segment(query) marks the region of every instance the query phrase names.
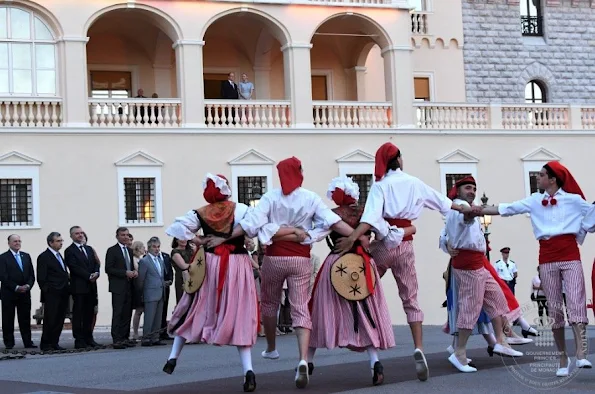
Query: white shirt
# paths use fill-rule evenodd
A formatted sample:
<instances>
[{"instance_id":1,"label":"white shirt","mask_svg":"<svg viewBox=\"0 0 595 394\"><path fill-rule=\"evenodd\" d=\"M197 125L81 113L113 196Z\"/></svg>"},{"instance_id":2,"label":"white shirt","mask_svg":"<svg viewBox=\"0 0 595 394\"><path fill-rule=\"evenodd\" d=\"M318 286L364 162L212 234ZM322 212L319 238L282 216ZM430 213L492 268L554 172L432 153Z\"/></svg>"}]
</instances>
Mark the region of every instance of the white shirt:
<instances>
[{"instance_id":1,"label":"white shirt","mask_svg":"<svg viewBox=\"0 0 595 394\"><path fill-rule=\"evenodd\" d=\"M470 222L464 221L464 215L451 209L446 215L446 219L445 226L441 234L440 241L440 248L448 254L447 243L451 248L475 251L485 253L486 251L486 243L484 234L481 229L481 225L478 217L474 217ZM459 199L455 199L454 202L460 205L470 206L469 202Z\"/></svg>"},{"instance_id":2,"label":"white shirt","mask_svg":"<svg viewBox=\"0 0 595 394\"><path fill-rule=\"evenodd\" d=\"M545 296L545 294L543 290L542 289L538 290L534 289L533 285L534 286L537 287L541 286L541 281L538 274L532 280L531 292L536 296Z\"/></svg>"},{"instance_id":3,"label":"white shirt","mask_svg":"<svg viewBox=\"0 0 595 394\"><path fill-rule=\"evenodd\" d=\"M382 239L389 248L395 248L393 237L400 231L402 240L403 230L394 226L389 226L385 219L407 219L412 221L418 219L423 208L427 208L440 211L444 216L451 209L452 201L417 178L405 173L399 169L395 171L390 171L379 181L374 183L370 190L362 217L360 221L372 226L379 239Z\"/></svg>"},{"instance_id":4,"label":"white shirt","mask_svg":"<svg viewBox=\"0 0 595 394\"><path fill-rule=\"evenodd\" d=\"M567 234L571 234L578 235L581 231L581 225L583 218L592 207L589 203L582 199L580 195L567 193L560 188L553 196L557 201L556 205L552 205L542 206L542 200L551 198L548 193L535 193L525 199L510 203L501 203L498 207L499 214L505 217L519 214L530 213L534 235L537 240L548 239L555 236Z\"/></svg>"},{"instance_id":5,"label":"white shirt","mask_svg":"<svg viewBox=\"0 0 595 394\"><path fill-rule=\"evenodd\" d=\"M306 189L299 187L288 195L283 195L282 189L275 189L264 194L258 204L239 224L251 239L257 235L260 242L265 245L271 245L273 237L281 227L292 227L299 228L307 232L309 236L303 244L312 244L325 238L330 233L330 227L339 222L341 218L325 205L318 195Z\"/></svg>"},{"instance_id":6,"label":"white shirt","mask_svg":"<svg viewBox=\"0 0 595 394\"><path fill-rule=\"evenodd\" d=\"M583 220L582 224L582 228L580 233L577 239L581 245L584 239L587 232L594 233L595 231L595 204L591 204L591 208L588 211Z\"/></svg>"},{"instance_id":7,"label":"white shirt","mask_svg":"<svg viewBox=\"0 0 595 394\"><path fill-rule=\"evenodd\" d=\"M58 250L58 252L50 248L48 248L49 251L54 254L55 258L57 259L64 270L65 272L66 270L65 264L64 262Z\"/></svg>"},{"instance_id":8,"label":"white shirt","mask_svg":"<svg viewBox=\"0 0 595 394\"><path fill-rule=\"evenodd\" d=\"M197 232L202 227L195 211L191 210L184 215L176 218L173 224L166 229L166 235L182 240L192 240ZM234 214L234 227L241 221L250 209L247 205L240 203L236 203Z\"/></svg>"},{"instance_id":9,"label":"white shirt","mask_svg":"<svg viewBox=\"0 0 595 394\"><path fill-rule=\"evenodd\" d=\"M505 281L511 281L514 279L514 275L517 271L516 265L513 260L508 260L508 268L506 262L499 260L494 263L494 266L500 278Z\"/></svg>"}]
</instances>

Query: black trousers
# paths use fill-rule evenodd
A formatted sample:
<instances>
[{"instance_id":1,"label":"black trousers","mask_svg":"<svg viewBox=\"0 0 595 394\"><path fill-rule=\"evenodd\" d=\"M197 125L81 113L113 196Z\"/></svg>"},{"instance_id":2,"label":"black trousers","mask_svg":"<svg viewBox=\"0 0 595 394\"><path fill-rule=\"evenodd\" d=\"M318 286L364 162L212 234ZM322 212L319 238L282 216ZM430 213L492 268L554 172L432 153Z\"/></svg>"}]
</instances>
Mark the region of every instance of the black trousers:
<instances>
[{"instance_id":1,"label":"black trousers","mask_svg":"<svg viewBox=\"0 0 595 394\"><path fill-rule=\"evenodd\" d=\"M84 344L87 342L93 342L93 330L92 325L94 316L95 300L95 293L91 291L89 293L83 294L74 294L73 297L72 320L72 328L75 344Z\"/></svg>"},{"instance_id":2,"label":"black trousers","mask_svg":"<svg viewBox=\"0 0 595 394\"><path fill-rule=\"evenodd\" d=\"M41 350L58 345L67 311L69 304L69 294L67 290L48 290L44 292L45 299L44 310L44 316L42 334L40 346Z\"/></svg>"},{"instance_id":3,"label":"black trousers","mask_svg":"<svg viewBox=\"0 0 595 394\"><path fill-rule=\"evenodd\" d=\"M168 304L170 293L170 288L169 286L165 288L165 292L163 302L164 302L161 323L161 328L166 328L167 326L167 320ZM165 330L165 332L160 333L160 337L163 338L168 336L168 334Z\"/></svg>"},{"instance_id":4,"label":"black trousers","mask_svg":"<svg viewBox=\"0 0 595 394\"><path fill-rule=\"evenodd\" d=\"M4 297L7 299L2 299L2 323L3 339L5 346L12 347L15 345L14 330L15 308L16 310L21 337L25 346L31 344L31 297L29 293L13 297Z\"/></svg>"},{"instance_id":5,"label":"black trousers","mask_svg":"<svg viewBox=\"0 0 595 394\"><path fill-rule=\"evenodd\" d=\"M112 307L113 311L111 332L113 343L118 343L129 340L131 322L132 312L132 286L124 293L112 293Z\"/></svg>"}]
</instances>

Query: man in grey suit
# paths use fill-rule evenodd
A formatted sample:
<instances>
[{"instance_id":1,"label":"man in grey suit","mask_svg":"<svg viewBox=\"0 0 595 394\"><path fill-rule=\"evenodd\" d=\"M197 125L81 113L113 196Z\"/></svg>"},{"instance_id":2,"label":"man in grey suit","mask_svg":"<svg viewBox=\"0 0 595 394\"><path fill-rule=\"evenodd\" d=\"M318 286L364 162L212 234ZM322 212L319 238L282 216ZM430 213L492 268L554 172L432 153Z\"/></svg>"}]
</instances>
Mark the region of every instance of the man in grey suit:
<instances>
[{"instance_id":1,"label":"man in grey suit","mask_svg":"<svg viewBox=\"0 0 595 394\"><path fill-rule=\"evenodd\" d=\"M144 313L143 336L142 346L166 345L159 340L159 333L155 333L161 327L161 321L164 305L165 288L172 284L165 280L166 273L164 263L160 251L160 240L156 237L152 237L147 243L148 254L140 260L137 281L137 285L143 295L144 307ZM150 337L147 337L149 333L154 333Z\"/></svg>"}]
</instances>

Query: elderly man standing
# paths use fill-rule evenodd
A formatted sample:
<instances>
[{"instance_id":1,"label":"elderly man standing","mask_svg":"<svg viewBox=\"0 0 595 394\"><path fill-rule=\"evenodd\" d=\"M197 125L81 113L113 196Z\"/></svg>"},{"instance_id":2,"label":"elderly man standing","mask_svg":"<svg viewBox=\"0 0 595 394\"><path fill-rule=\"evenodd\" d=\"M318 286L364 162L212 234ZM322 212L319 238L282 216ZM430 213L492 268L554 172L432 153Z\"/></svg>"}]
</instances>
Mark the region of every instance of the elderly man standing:
<instances>
[{"instance_id":1,"label":"elderly man standing","mask_svg":"<svg viewBox=\"0 0 595 394\"><path fill-rule=\"evenodd\" d=\"M159 333L157 332L161 327L161 320L164 306L165 290L172 283L165 280L166 272L160 249L160 240L156 237L152 237L147 244L148 254L140 260L139 265L138 277L136 284L143 294L144 306L144 311L143 338L142 346L166 345L159 340Z\"/></svg>"}]
</instances>

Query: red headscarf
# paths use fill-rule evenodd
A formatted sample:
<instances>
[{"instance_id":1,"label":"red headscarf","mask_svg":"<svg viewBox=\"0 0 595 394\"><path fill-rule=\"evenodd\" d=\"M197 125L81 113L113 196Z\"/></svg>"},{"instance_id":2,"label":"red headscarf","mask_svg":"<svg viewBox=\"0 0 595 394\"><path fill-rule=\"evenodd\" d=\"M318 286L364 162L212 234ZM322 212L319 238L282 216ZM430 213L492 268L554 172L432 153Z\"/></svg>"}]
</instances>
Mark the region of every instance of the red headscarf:
<instances>
[{"instance_id":1,"label":"red headscarf","mask_svg":"<svg viewBox=\"0 0 595 394\"><path fill-rule=\"evenodd\" d=\"M377 151L375 157L375 180L378 181L386 174L387 168L388 163L398 155L399 150L393 143L387 142L380 147Z\"/></svg>"},{"instance_id":2,"label":"red headscarf","mask_svg":"<svg viewBox=\"0 0 595 394\"><path fill-rule=\"evenodd\" d=\"M203 196L208 203L212 204L218 202L225 201L229 196L222 194L220 189L216 187L215 182L211 179L206 180L206 186L203 192ZM216 175L223 179L228 183L227 178L222 175L218 174Z\"/></svg>"},{"instance_id":3,"label":"red headscarf","mask_svg":"<svg viewBox=\"0 0 595 394\"><path fill-rule=\"evenodd\" d=\"M295 157L292 157L287 159L280 161L277 165L278 172L280 180L282 191L284 195L289 195L296 189L302 185L303 181L303 175L301 171L301 161Z\"/></svg>"},{"instance_id":4,"label":"red headscarf","mask_svg":"<svg viewBox=\"0 0 595 394\"><path fill-rule=\"evenodd\" d=\"M457 197L458 193L458 189L459 187L464 185L471 184L476 185L476 183L475 179L471 176L467 176L457 181L450 190L447 195L449 199L453 200Z\"/></svg>"},{"instance_id":5,"label":"red headscarf","mask_svg":"<svg viewBox=\"0 0 595 394\"><path fill-rule=\"evenodd\" d=\"M546 164L551 170L554 174L562 183L562 188L565 192L573 194L577 194L586 200L584 195L581 189L576 181L570 172L567 168L557 161L551 161Z\"/></svg>"},{"instance_id":6,"label":"red headscarf","mask_svg":"<svg viewBox=\"0 0 595 394\"><path fill-rule=\"evenodd\" d=\"M332 200L339 206L351 205L356 203L356 200L351 196L345 193L343 189L339 188L335 188L335 189L332 193Z\"/></svg>"}]
</instances>

